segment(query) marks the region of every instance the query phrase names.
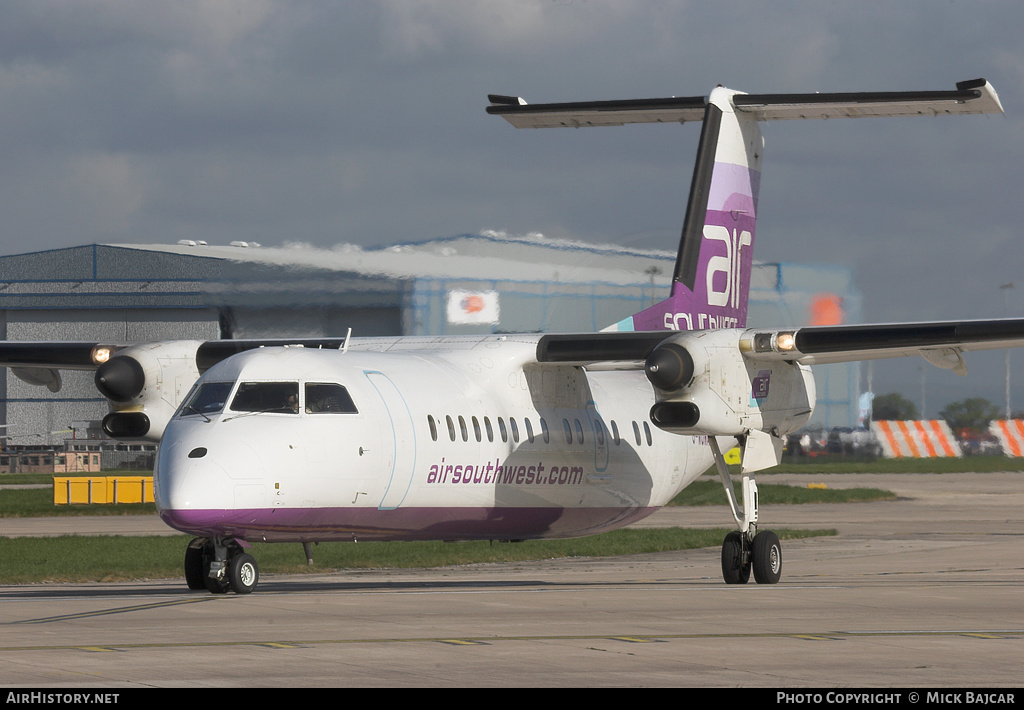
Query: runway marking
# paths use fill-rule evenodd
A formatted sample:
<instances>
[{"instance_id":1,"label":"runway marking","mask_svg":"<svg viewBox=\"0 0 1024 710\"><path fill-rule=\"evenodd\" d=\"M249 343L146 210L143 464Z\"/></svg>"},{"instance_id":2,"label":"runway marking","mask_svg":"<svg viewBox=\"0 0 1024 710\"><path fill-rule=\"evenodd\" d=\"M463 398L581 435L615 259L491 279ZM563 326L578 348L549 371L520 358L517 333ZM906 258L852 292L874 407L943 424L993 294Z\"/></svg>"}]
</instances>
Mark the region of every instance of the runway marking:
<instances>
[{"instance_id":1,"label":"runway marking","mask_svg":"<svg viewBox=\"0 0 1024 710\"><path fill-rule=\"evenodd\" d=\"M587 635L532 635L452 638L448 637L426 637L331 639L288 641L257 640L213 642L115 643L100 645L63 644L28 646L0 646L0 652L46 651L75 649L96 652L105 652L149 649L265 646L275 648L300 648L330 645L348 645L434 643L462 646L489 645L503 641L586 641L615 640L642 643L700 639L751 639L838 640L860 638L946 636L963 636L987 640L1017 639L1024 634L1024 629L1000 630L928 630L892 631L835 631L824 634L802 633L755 633L616 635L599 634Z\"/></svg>"},{"instance_id":2,"label":"runway marking","mask_svg":"<svg viewBox=\"0 0 1024 710\"><path fill-rule=\"evenodd\" d=\"M799 639L817 641L829 641L840 640L832 636L830 636L811 634L794 634L793 637Z\"/></svg>"},{"instance_id":3,"label":"runway marking","mask_svg":"<svg viewBox=\"0 0 1024 710\"><path fill-rule=\"evenodd\" d=\"M90 652L99 652L103 653L110 652L114 652L118 653L125 652L121 649L109 647L89 646L79 647L79 650Z\"/></svg>"},{"instance_id":4,"label":"runway marking","mask_svg":"<svg viewBox=\"0 0 1024 710\"><path fill-rule=\"evenodd\" d=\"M127 613L186 604L210 601L218 598L217 597L199 597L188 599L157 602L110 609L106 609L48 617L8 622L12 625L39 624L56 622L61 621Z\"/></svg>"},{"instance_id":5,"label":"runway marking","mask_svg":"<svg viewBox=\"0 0 1024 710\"><path fill-rule=\"evenodd\" d=\"M616 636L610 638L613 640L617 640L632 643L661 643L665 641L660 638L641 637L629 636Z\"/></svg>"}]
</instances>

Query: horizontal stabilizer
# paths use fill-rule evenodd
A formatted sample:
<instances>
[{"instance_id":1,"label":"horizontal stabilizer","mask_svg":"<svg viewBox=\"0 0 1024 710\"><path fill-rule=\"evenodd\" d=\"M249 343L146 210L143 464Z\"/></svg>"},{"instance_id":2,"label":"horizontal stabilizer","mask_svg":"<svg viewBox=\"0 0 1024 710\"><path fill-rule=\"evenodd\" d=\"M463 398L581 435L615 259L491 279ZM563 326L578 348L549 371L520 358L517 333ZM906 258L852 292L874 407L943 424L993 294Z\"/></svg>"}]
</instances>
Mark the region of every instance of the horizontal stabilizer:
<instances>
[{"instance_id":1,"label":"horizontal stabilizer","mask_svg":"<svg viewBox=\"0 0 1024 710\"><path fill-rule=\"evenodd\" d=\"M528 104L523 99L503 100L509 97L491 97L492 105L487 107L487 112L493 115L500 115L517 128L608 126L617 126L635 123L680 123L703 120L706 103L706 96L678 98L644 99L570 103ZM496 103L495 98L504 99Z\"/></svg>"},{"instance_id":2,"label":"horizontal stabilizer","mask_svg":"<svg viewBox=\"0 0 1024 710\"><path fill-rule=\"evenodd\" d=\"M747 114L760 121L776 120L914 116L1003 113L1002 107L994 88L984 79L957 82L956 90L930 91L791 94L736 94L733 98L734 109L740 114ZM707 100L704 96L588 102L530 104L518 97L490 95L491 105L486 109L489 114L501 116L518 128L614 126L636 123L682 123L702 120Z\"/></svg>"}]
</instances>

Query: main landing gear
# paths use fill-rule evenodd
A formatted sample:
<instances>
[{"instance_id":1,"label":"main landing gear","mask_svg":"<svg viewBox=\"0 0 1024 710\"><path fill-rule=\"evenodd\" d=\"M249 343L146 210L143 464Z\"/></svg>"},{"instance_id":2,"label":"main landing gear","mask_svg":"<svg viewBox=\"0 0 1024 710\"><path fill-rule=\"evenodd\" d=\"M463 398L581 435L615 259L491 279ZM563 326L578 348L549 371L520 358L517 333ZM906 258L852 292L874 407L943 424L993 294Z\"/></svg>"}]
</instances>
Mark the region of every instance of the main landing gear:
<instances>
[{"instance_id":1,"label":"main landing gear","mask_svg":"<svg viewBox=\"0 0 1024 710\"><path fill-rule=\"evenodd\" d=\"M240 544L233 538L194 538L186 549L184 564L185 577L189 590L207 590L212 593L219 594L226 593L229 589L237 594L248 594L256 588L259 578L258 566L255 559L244 551Z\"/></svg>"},{"instance_id":2,"label":"main landing gear","mask_svg":"<svg viewBox=\"0 0 1024 710\"><path fill-rule=\"evenodd\" d=\"M729 532L723 543L721 560L724 581L728 584L747 584L752 569L755 581L760 584L775 584L780 581L782 565L781 545L777 536L771 531L757 532L757 488L750 471L744 469L742 485L743 504L742 509L737 502L731 478L723 456L715 438L710 436L709 443L721 479L735 519L741 530ZM749 436L743 448L751 443Z\"/></svg>"}]
</instances>

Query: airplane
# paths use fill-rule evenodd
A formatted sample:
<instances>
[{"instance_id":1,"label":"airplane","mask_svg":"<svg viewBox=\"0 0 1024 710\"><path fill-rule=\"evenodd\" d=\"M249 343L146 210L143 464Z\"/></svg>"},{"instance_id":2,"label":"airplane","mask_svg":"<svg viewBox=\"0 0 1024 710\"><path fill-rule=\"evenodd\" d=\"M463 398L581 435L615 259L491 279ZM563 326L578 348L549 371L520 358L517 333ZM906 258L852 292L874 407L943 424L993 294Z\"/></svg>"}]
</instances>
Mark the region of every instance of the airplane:
<instances>
[{"instance_id":1,"label":"airplane","mask_svg":"<svg viewBox=\"0 0 1024 710\"><path fill-rule=\"evenodd\" d=\"M0 362L28 381L59 389L61 369L94 369L96 386L112 405L103 427L113 436L160 440L153 482L159 515L169 526L193 536L184 555L184 576L189 589L250 594L259 582L259 564L245 549L253 542L294 542L308 548L314 542L384 540L513 540L580 537L622 528L655 512L713 465L719 474L737 527L722 542L722 576L727 584L776 584L782 577L782 549L777 535L760 527L755 473L780 463L783 438L807 424L815 406L814 364L916 355L939 367L966 373L963 352L1024 345L1024 319L748 329L746 317L764 143L758 122L771 120L1002 113L998 97L989 82L979 78L943 91L813 94L746 94L719 86L703 97L528 105L522 98L492 95L487 110L519 128L615 126L631 123L701 123L701 133L669 298L597 333L363 337L120 344L88 343L0 343ZM722 453L738 443L741 451L741 485L738 497ZM195 381L183 399L174 383Z\"/></svg>"}]
</instances>

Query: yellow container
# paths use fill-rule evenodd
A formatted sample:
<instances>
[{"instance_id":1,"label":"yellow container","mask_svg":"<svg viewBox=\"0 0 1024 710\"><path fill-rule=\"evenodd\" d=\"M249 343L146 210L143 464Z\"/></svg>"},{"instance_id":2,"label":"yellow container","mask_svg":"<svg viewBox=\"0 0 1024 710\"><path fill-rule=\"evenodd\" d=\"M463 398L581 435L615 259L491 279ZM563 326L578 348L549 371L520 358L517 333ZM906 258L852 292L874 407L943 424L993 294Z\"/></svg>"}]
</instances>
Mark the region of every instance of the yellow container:
<instances>
[{"instance_id":1,"label":"yellow container","mask_svg":"<svg viewBox=\"0 0 1024 710\"><path fill-rule=\"evenodd\" d=\"M54 476L53 493L54 505L82 504L145 503L154 501L152 476Z\"/></svg>"}]
</instances>

